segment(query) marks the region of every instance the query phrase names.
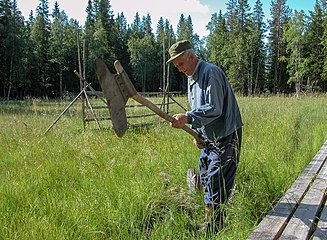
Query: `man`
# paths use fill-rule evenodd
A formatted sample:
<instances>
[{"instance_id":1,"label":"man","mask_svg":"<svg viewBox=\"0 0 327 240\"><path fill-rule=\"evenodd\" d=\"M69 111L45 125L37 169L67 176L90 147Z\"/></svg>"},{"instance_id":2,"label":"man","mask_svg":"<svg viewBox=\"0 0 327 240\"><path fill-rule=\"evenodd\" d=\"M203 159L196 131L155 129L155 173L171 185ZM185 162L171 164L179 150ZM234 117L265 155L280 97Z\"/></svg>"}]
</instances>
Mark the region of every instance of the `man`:
<instances>
[{"instance_id":1,"label":"man","mask_svg":"<svg viewBox=\"0 0 327 240\"><path fill-rule=\"evenodd\" d=\"M199 163L199 169L200 181L204 189L205 217L205 222L203 225L203 231L216 231L222 223L223 212L220 206L227 201L234 186L234 182L240 153L242 134L242 120L238 105L235 96L228 80L224 73L219 67L201 60L197 57L189 41L183 40L172 45L169 50L170 58L167 63L172 62L179 71L184 73L188 78L188 99L191 110L183 114L174 115L174 120L171 124L172 127L181 128L187 123L203 137L204 142L199 142L194 139L193 142L201 151Z\"/></svg>"}]
</instances>

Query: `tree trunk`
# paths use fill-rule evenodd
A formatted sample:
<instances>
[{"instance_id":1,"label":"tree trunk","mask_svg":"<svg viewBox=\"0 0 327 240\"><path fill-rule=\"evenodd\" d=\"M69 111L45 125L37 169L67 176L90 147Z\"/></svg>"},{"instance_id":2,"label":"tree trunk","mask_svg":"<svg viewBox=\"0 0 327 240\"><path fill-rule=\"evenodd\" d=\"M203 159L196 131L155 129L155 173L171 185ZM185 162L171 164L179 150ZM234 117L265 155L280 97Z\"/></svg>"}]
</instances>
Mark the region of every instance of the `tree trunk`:
<instances>
[{"instance_id":1,"label":"tree trunk","mask_svg":"<svg viewBox=\"0 0 327 240\"><path fill-rule=\"evenodd\" d=\"M254 59L253 54L251 54L250 67L250 74L248 82L248 96L251 96L253 93L253 75L254 71L253 70L254 66L252 65L254 65L253 61L254 63L253 59L253 57Z\"/></svg>"},{"instance_id":2,"label":"tree trunk","mask_svg":"<svg viewBox=\"0 0 327 240\"><path fill-rule=\"evenodd\" d=\"M297 79L295 83L296 93L296 97L299 98L301 93L301 83L299 79Z\"/></svg>"},{"instance_id":3,"label":"tree trunk","mask_svg":"<svg viewBox=\"0 0 327 240\"><path fill-rule=\"evenodd\" d=\"M62 72L61 62L59 65L59 70L60 84L60 98L62 101L63 97L63 92L62 81L63 79L62 74L63 70Z\"/></svg>"},{"instance_id":4,"label":"tree trunk","mask_svg":"<svg viewBox=\"0 0 327 240\"><path fill-rule=\"evenodd\" d=\"M10 65L9 81L9 85L7 95L7 101L9 101L12 87L12 80L13 64L13 57L14 49L13 47L13 51L11 56Z\"/></svg>"},{"instance_id":5,"label":"tree trunk","mask_svg":"<svg viewBox=\"0 0 327 240\"><path fill-rule=\"evenodd\" d=\"M254 84L254 92L255 96L258 92L260 92L258 88L258 80L259 76L260 68L261 61L259 59L259 62L257 64L257 70L255 79Z\"/></svg>"}]
</instances>

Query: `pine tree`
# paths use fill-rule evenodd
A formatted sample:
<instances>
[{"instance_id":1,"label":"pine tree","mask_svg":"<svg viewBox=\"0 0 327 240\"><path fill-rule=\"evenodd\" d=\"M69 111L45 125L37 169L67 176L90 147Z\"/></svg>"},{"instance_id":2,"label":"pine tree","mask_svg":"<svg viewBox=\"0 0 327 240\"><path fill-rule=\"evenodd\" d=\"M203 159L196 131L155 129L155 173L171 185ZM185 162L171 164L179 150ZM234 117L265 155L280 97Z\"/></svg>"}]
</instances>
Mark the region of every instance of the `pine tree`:
<instances>
[{"instance_id":1,"label":"pine tree","mask_svg":"<svg viewBox=\"0 0 327 240\"><path fill-rule=\"evenodd\" d=\"M192 17L191 19L190 14L187 18L187 20L184 15L185 14L181 14L177 27L177 41L184 40L188 40L192 43L193 47L195 45L194 43L193 26Z\"/></svg>"},{"instance_id":2,"label":"pine tree","mask_svg":"<svg viewBox=\"0 0 327 240\"><path fill-rule=\"evenodd\" d=\"M164 90L164 85L166 88L166 79L167 81L166 74L167 74L166 67L166 62L168 59L167 50L169 47L168 41L168 37L167 33L165 29L165 24L164 20L161 16L157 24L156 35L156 48L158 49L158 53L157 56L160 60L160 64L158 70L160 75L158 76L162 76L162 81L160 81L160 88Z\"/></svg>"},{"instance_id":3,"label":"pine tree","mask_svg":"<svg viewBox=\"0 0 327 240\"><path fill-rule=\"evenodd\" d=\"M111 8L110 1L108 0L100 0L99 3L99 10L96 16L96 20L98 21L100 20L102 26L106 32L109 50L108 49L109 56L108 54L107 58L109 61L114 62L115 58L114 53L114 48L115 44L117 41L117 29L115 26L114 16L112 10L110 10Z\"/></svg>"},{"instance_id":4,"label":"pine tree","mask_svg":"<svg viewBox=\"0 0 327 240\"><path fill-rule=\"evenodd\" d=\"M153 71L157 70L153 67L153 63L155 63L156 55L156 49L153 40L150 36L145 36L142 38L133 38L129 39L128 44L128 48L131 57L130 62L133 69L133 73L135 82L135 86L143 92L149 91L149 89L158 89L160 84L158 80L150 83L150 79L153 80L155 75Z\"/></svg>"},{"instance_id":5,"label":"pine tree","mask_svg":"<svg viewBox=\"0 0 327 240\"><path fill-rule=\"evenodd\" d=\"M120 61L125 70L129 73L130 72L129 65L129 56L127 43L129 38L130 32L127 25L127 21L125 17L123 12L121 12L121 13L117 15L115 22L117 30L117 34L118 40L115 45L115 54L116 58Z\"/></svg>"},{"instance_id":6,"label":"pine tree","mask_svg":"<svg viewBox=\"0 0 327 240\"><path fill-rule=\"evenodd\" d=\"M32 27L35 21L35 19L33 16L33 11L30 11L30 13L28 21L26 21L26 25L24 35L25 46L24 49L23 70L24 71L25 87L24 85L25 90L23 94L25 96L39 96L40 94L40 82L34 80L38 79L38 66L34 63L37 63L37 58L35 53L34 52L34 44L31 38L31 35Z\"/></svg>"},{"instance_id":7,"label":"pine tree","mask_svg":"<svg viewBox=\"0 0 327 240\"><path fill-rule=\"evenodd\" d=\"M48 0L40 0L40 4L38 6L36 11L37 15L35 20L32 25L31 32L30 36L34 46L34 53L37 59L37 71L38 77L33 85L37 86L40 84L44 93L40 93L48 97L53 86L53 79L49 75L49 59L48 55L49 51L49 44L50 26Z\"/></svg>"},{"instance_id":8,"label":"pine tree","mask_svg":"<svg viewBox=\"0 0 327 240\"><path fill-rule=\"evenodd\" d=\"M239 8L238 1L236 0L229 0L227 4L226 19L226 23L228 30L230 33L234 33L237 32L238 24L238 14Z\"/></svg>"},{"instance_id":9,"label":"pine tree","mask_svg":"<svg viewBox=\"0 0 327 240\"><path fill-rule=\"evenodd\" d=\"M72 92L76 93L80 91L80 85L78 79L73 72L79 68L78 55L78 47L76 39L77 39L77 33L82 31L81 27L77 20L71 19L69 20L62 10L64 32L63 49L64 47L63 56L63 88L64 94L67 90L67 92ZM94 61L93 63L92 69L94 75ZM97 85L93 85L94 87ZM74 79L74 81L71 80ZM98 81L95 82L98 83ZM85 54L80 54L83 55Z\"/></svg>"},{"instance_id":10,"label":"pine tree","mask_svg":"<svg viewBox=\"0 0 327 240\"><path fill-rule=\"evenodd\" d=\"M0 9L2 14L0 16L1 50L0 60L1 62L0 73L1 71L0 83L0 87L2 90L3 96L9 100L12 96L16 98L23 98L24 87L26 83L24 79L23 64L24 54L23 56L25 44L24 39L24 20L22 15L20 11L17 7L17 3L16 0L10 1L5 0L0 3Z\"/></svg>"},{"instance_id":11,"label":"pine tree","mask_svg":"<svg viewBox=\"0 0 327 240\"><path fill-rule=\"evenodd\" d=\"M85 46L83 50L85 54L85 64L84 62L85 69L83 69L83 77L89 82L93 82L92 79L94 78L88 79L89 76L94 76L94 60L91 56L91 50L92 50L90 46L93 40L94 33L95 29L96 15L98 11L98 4L95 0L93 5L92 0L88 0L88 3L86 8L86 12L87 14L85 23L84 28L84 33L82 38L84 43L85 44L80 43L80 47ZM76 36L77 34L76 39L80 37L80 32L77 27L76 29L77 31ZM82 69L79 70L82 71Z\"/></svg>"},{"instance_id":12,"label":"pine tree","mask_svg":"<svg viewBox=\"0 0 327 240\"><path fill-rule=\"evenodd\" d=\"M264 19L264 15L262 7L262 4L260 0L256 0L255 4L252 18L251 41L250 67L250 77L248 86L248 90L249 94L257 94L263 92L264 88L265 72L265 63L266 59L265 54L265 46L264 42L266 29L266 25L263 20Z\"/></svg>"},{"instance_id":13,"label":"pine tree","mask_svg":"<svg viewBox=\"0 0 327 240\"><path fill-rule=\"evenodd\" d=\"M117 30L113 14L109 0L101 0L97 1L94 1L93 9L95 18L96 19L92 36L91 37L89 45L89 69L94 70L94 63L95 59L99 58L104 59L107 63L110 70L114 71L113 63L116 59L115 52L115 43L117 42L118 36Z\"/></svg>"},{"instance_id":14,"label":"pine tree","mask_svg":"<svg viewBox=\"0 0 327 240\"><path fill-rule=\"evenodd\" d=\"M152 31L152 22L151 17L148 13L147 16L143 16L142 21L142 26L143 30L142 31L144 32L145 36L151 36L149 37L154 38L154 35Z\"/></svg>"},{"instance_id":15,"label":"pine tree","mask_svg":"<svg viewBox=\"0 0 327 240\"><path fill-rule=\"evenodd\" d=\"M226 23L226 21L222 14L222 11L220 11L218 16L217 13L213 14L211 18L211 21L208 26L208 30L211 32L209 33L207 47L209 51L209 61L221 67L222 69L226 70L228 67L228 58L225 56L228 56L227 50L227 46L229 45L228 33Z\"/></svg>"},{"instance_id":16,"label":"pine tree","mask_svg":"<svg viewBox=\"0 0 327 240\"><path fill-rule=\"evenodd\" d=\"M321 4L323 11L323 34L322 38L323 52L323 69L321 75L321 81L319 85L322 90L325 91L327 90L327 1L325 0L321 0L320 4Z\"/></svg>"},{"instance_id":17,"label":"pine tree","mask_svg":"<svg viewBox=\"0 0 327 240\"><path fill-rule=\"evenodd\" d=\"M251 15L249 6L247 0L230 0L227 4L226 20L228 32L228 36L229 42L227 46L225 52L227 55L228 60L226 72L235 91L239 91L246 95L248 94L248 87L250 76L249 68L251 70L250 63L250 53L251 45L250 47L251 39L250 29L251 23Z\"/></svg>"},{"instance_id":18,"label":"pine tree","mask_svg":"<svg viewBox=\"0 0 327 240\"><path fill-rule=\"evenodd\" d=\"M272 20L269 21L270 32L269 39L269 51L268 74L268 81L267 90L274 93L283 92L289 92L289 89L287 89L287 81L289 77L287 73L286 64L280 60L282 56L286 56L286 47L282 40L283 34L283 30L289 19L291 15L291 11L286 4L286 0L276 0L272 2L271 11Z\"/></svg>"},{"instance_id":19,"label":"pine tree","mask_svg":"<svg viewBox=\"0 0 327 240\"><path fill-rule=\"evenodd\" d=\"M236 58L234 62L237 68L235 81L234 86L236 86L236 90L241 91L244 95L248 95L252 94L252 78L250 73L251 67L251 56L252 48L251 44L253 41L253 34L250 30L251 15L248 0L238 0L239 11L238 12L238 28L237 30L238 34L235 40Z\"/></svg>"},{"instance_id":20,"label":"pine tree","mask_svg":"<svg viewBox=\"0 0 327 240\"><path fill-rule=\"evenodd\" d=\"M310 11L310 15L309 20L308 27L307 31L305 35L306 43L306 49L305 49L307 61L306 68L306 74L305 74L307 81L306 85L308 90L312 91L319 90L319 86L321 81L321 77L323 70L324 55L323 54L323 31L324 33L323 23L324 19L322 6L316 1L315 8L314 6L314 11Z\"/></svg>"},{"instance_id":21,"label":"pine tree","mask_svg":"<svg viewBox=\"0 0 327 240\"><path fill-rule=\"evenodd\" d=\"M133 23L131 25L131 38L140 38L144 37L144 31L142 29L142 24L141 19L137 11L136 14L135 14Z\"/></svg>"},{"instance_id":22,"label":"pine tree","mask_svg":"<svg viewBox=\"0 0 327 240\"><path fill-rule=\"evenodd\" d=\"M0 2L0 38L0 87L1 91L0 96L5 97L9 96L8 95L10 83L9 77L10 75L10 67L8 67L8 62L10 62L11 55L9 51L6 50L11 47L10 46L10 41L11 43L10 34L10 28L12 21L12 5L10 0L5 0Z\"/></svg>"},{"instance_id":23,"label":"pine tree","mask_svg":"<svg viewBox=\"0 0 327 240\"><path fill-rule=\"evenodd\" d=\"M282 40L286 42L286 53L287 53L286 57L282 57L282 60L286 60L287 64L287 69L290 77L287 83L295 83L296 95L299 97L303 83L305 73L306 65L306 61L307 61L304 57L304 48L305 44L303 35L306 31L306 26L304 20L305 15L303 10L299 12L295 11L293 18L289 21L284 32L283 38Z\"/></svg>"},{"instance_id":24,"label":"pine tree","mask_svg":"<svg viewBox=\"0 0 327 240\"><path fill-rule=\"evenodd\" d=\"M52 15L53 21L52 25L51 26L51 30L49 40L50 45L49 46L49 56L50 62L54 64L56 69L58 69L59 81L59 91L60 97L62 100L63 94L63 89L62 85L63 79L64 55L65 48L64 47L64 24L63 26L64 19L61 12L60 11L59 6L57 2L55 2L55 4Z\"/></svg>"}]
</instances>

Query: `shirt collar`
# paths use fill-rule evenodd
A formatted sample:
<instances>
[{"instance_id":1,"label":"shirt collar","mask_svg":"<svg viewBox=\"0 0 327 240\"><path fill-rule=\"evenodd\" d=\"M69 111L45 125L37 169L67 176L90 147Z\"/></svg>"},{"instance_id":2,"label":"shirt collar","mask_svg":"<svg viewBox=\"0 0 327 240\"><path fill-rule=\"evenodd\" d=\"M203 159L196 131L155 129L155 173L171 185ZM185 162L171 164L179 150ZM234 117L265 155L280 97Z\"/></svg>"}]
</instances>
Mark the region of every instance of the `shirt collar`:
<instances>
[{"instance_id":1,"label":"shirt collar","mask_svg":"<svg viewBox=\"0 0 327 240\"><path fill-rule=\"evenodd\" d=\"M198 72L199 66L202 61L203 60L199 59L195 68L191 77L190 75L188 78L190 81L190 85L192 85L198 80L199 76L199 70Z\"/></svg>"}]
</instances>

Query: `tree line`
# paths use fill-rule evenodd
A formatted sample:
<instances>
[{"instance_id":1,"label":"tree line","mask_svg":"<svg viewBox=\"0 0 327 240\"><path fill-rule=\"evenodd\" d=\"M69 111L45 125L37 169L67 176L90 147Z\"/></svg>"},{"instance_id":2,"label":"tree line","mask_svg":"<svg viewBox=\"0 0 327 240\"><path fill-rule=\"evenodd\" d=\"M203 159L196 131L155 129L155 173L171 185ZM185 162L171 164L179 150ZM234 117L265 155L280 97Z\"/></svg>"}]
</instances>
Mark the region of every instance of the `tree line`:
<instances>
[{"instance_id":1,"label":"tree line","mask_svg":"<svg viewBox=\"0 0 327 240\"><path fill-rule=\"evenodd\" d=\"M246 0L228 0L225 14L221 10L213 14L207 26L208 36L201 38L193 29L192 16L181 15L175 32L168 19L159 18L155 32L152 27L151 15L141 16L136 12L133 23L128 24L123 12L114 15L109 0L88 0L85 23L82 27L77 20L69 18L56 1L50 13L48 0L40 0L35 12L30 12L29 19L25 20L17 6L16 0L0 0L0 99L22 99L28 97L62 98L68 93L76 93L80 91L80 81L74 73L75 69L96 89L100 89L96 78L94 62L98 58L104 59L111 71L115 72L113 62L118 59L122 64L132 80L137 90L142 92L175 91L186 92L186 78L173 67L165 63L168 58L168 48L175 42L182 39L187 39L191 41L198 56L203 59L218 65L226 72L234 90L246 96L264 94L315 92L325 92L327 88L327 0L315 0L314 10L307 14L303 11L292 11L287 4L287 0L272 0L270 8L271 17L266 23L261 1L257 0L252 8Z\"/></svg>"}]
</instances>

